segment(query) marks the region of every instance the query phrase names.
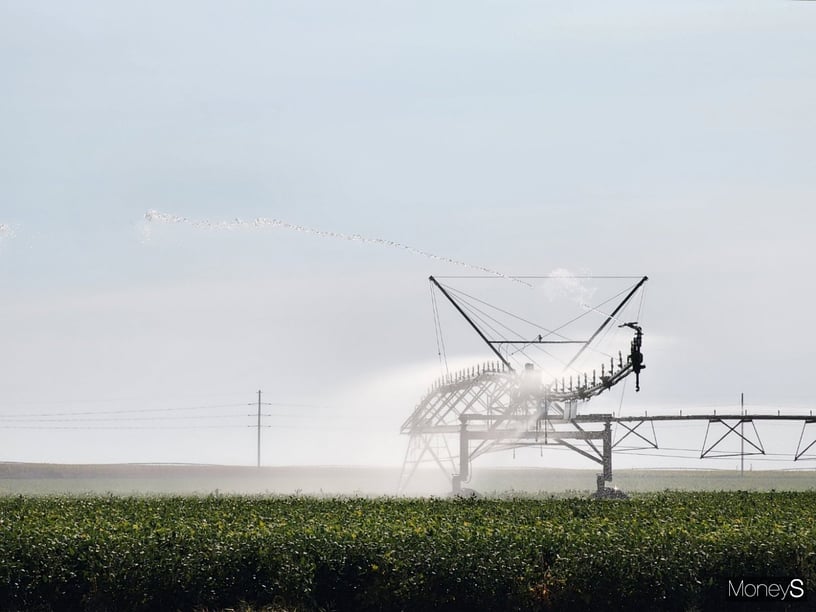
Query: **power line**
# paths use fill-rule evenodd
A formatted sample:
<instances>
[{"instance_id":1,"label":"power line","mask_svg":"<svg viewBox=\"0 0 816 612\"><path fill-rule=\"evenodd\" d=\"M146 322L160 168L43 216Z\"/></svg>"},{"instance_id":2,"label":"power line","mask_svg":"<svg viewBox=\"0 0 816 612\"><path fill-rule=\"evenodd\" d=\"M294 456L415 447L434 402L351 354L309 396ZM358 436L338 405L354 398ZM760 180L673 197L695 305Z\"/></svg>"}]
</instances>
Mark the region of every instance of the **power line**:
<instances>
[{"instance_id":1,"label":"power line","mask_svg":"<svg viewBox=\"0 0 816 612\"><path fill-rule=\"evenodd\" d=\"M141 413L148 412L163 412L197 410L238 407L244 406L244 404L222 404L220 405L192 406L184 407L152 408L143 408L125 409L94 411L68 411L41 413L17 413L0 415L0 418L15 417L41 417L64 416L81 416L92 415L115 414Z\"/></svg>"},{"instance_id":2,"label":"power line","mask_svg":"<svg viewBox=\"0 0 816 612\"><path fill-rule=\"evenodd\" d=\"M244 402L237 404L227 404L156 408L142 408L107 410L91 411L69 411L30 413L22 413L0 414L0 419L9 418L31 418L69 416L119 415L119 414L171 412L182 411L204 410L226 408L238 408L246 406ZM296 408L304 408L324 410L330 409L330 407L311 404L302 404L286 402L265 402L264 405L275 407Z\"/></svg>"},{"instance_id":3,"label":"power line","mask_svg":"<svg viewBox=\"0 0 816 612\"><path fill-rule=\"evenodd\" d=\"M35 417L28 418L20 417L8 417L0 416L0 423L24 423L28 422L37 423L109 422L152 421L172 421L244 418L256 415L235 413L235 414L201 415L177 416L132 416L98 417L63 418ZM279 419L299 419L314 418L314 415L290 413L265 413L261 416ZM319 420L332 420L344 418L338 415L321 415Z\"/></svg>"},{"instance_id":4,"label":"power line","mask_svg":"<svg viewBox=\"0 0 816 612\"><path fill-rule=\"evenodd\" d=\"M193 429L214 429L243 428L247 426L239 425L195 425L173 426L97 426L93 425L73 426L54 425L50 426L24 425L13 425L9 426L5 426L1 429L8 430L84 430L153 430L160 429L164 430L177 429L182 429L186 430Z\"/></svg>"},{"instance_id":5,"label":"power line","mask_svg":"<svg viewBox=\"0 0 816 612\"><path fill-rule=\"evenodd\" d=\"M192 420L207 419L216 419L243 418L247 415L237 414L230 415L178 416L141 416L123 417L75 418L45 418L29 419L21 417L13 417L9 418L0 416L0 422L18 423L30 421L35 423L62 422L98 422L102 421L115 422L140 421Z\"/></svg>"}]
</instances>

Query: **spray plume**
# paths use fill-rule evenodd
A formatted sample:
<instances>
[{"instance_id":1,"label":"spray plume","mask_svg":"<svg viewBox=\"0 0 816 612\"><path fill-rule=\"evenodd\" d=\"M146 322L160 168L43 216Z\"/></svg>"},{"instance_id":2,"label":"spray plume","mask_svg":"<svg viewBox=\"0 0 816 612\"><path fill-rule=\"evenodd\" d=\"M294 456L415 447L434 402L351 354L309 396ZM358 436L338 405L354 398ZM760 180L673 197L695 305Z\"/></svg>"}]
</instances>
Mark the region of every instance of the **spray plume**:
<instances>
[{"instance_id":1,"label":"spray plume","mask_svg":"<svg viewBox=\"0 0 816 612\"><path fill-rule=\"evenodd\" d=\"M554 282L545 283L544 287L544 291L548 298L552 301L557 298L564 298L577 303L582 307L591 300L596 290L594 287L587 286L581 278L567 269L563 268L557 268L548 275L548 279Z\"/></svg>"},{"instance_id":2,"label":"spray plume","mask_svg":"<svg viewBox=\"0 0 816 612\"><path fill-rule=\"evenodd\" d=\"M13 238L15 234L11 226L4 223L0 223L0 241L6 238Z\"/></svg>"},{"instance_id":3,"label":"spray plume","mask_svg":"<svg viewBox=\"0 0 816 612\"><path fill-rule=\"evenodd\" d=\"M529 284L525 282L489 268L472 264L448 257L434 254L414 247L397 242L380 238L367 237L357 234L352 234L316 229L275 219L257 218L251 221L245 221L237 218L232 221L223 221L195 220L185 217L161 212L154 210L149 210L144 215L145 223L178 224L186 225L195 229L216 230L261 229L279 228L320 237L377 245L401 250L430 259L486 273L498 277L529 286ZM146 228L145 237L149 239L149 228Z\"/></svg>"}]
</instances>

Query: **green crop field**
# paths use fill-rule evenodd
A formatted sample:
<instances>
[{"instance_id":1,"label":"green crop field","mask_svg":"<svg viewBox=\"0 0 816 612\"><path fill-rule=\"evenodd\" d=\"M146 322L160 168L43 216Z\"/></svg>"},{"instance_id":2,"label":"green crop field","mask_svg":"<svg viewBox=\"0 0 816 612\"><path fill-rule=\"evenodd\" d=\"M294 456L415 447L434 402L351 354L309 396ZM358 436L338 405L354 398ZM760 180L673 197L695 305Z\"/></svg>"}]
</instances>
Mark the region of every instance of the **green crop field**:
<instances>
[{"instance_id":1,"label":"green crop field","mask_svg":"<svg viewBox=\"0 0 816 612\"><path fill-rule=\"evenodd\" d=\"M461 499L330 498L217 496L121 497L80 496L0 497L0 600L5 609L170 610L223 609L240 605L278 610L487 609L558 610L607 609L692 610L721 608L724 576L800 576L810 588L816 584L816 493L809 492L644 493L630 500L594 501L585 498Z\"/></svg>"}]
</instances>

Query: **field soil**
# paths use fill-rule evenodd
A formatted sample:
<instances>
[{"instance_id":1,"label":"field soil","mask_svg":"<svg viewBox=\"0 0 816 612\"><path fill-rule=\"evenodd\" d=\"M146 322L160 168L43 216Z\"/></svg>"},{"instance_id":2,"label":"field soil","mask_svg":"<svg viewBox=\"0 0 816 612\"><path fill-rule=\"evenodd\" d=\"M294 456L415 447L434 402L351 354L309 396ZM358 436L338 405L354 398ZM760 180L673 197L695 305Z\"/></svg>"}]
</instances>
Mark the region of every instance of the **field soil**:
<instances>
[{"instance_id":1,"label":"field soil","mask_svg":"<svg viewBox=\"0 0 816 612\"><path fill-rule=\"evenodd\" d=\"M243 494L392 496L397 494L400 468L318 466L248 467L242 466L139 464L81 465L17 463L0 463L0 494L147 494ZM768 491L773 490L799 491L816 489L816 471L751 471L741 476L738 472L721 470L618 470L612 485L626 492L642 492L672 490L725 491L742 490ZM525 468L517 469L482 468L476 470L468 488L485 495L589 494L595 487L595 470L581 470ZM438 470L416 473L403 493L410 496L422 495L445 496L450 492L449 480Z\"/></svg>"}]
</instances>

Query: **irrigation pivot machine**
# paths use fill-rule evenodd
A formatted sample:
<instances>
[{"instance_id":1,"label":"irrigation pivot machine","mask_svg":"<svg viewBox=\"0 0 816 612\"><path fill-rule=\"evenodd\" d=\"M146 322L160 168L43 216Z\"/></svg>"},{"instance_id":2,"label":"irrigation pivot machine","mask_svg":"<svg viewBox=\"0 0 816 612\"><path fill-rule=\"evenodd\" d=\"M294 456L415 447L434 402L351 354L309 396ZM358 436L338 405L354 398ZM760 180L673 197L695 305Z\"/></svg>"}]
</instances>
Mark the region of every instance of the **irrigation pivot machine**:
<instances>
[{"instance_id":1,"label":"irrigation pivot machine","mask_svg":"<svg viewBox=\"0 0 816 612\"><path fill-rule=\"evenodd\" d=\"M645 366L642 351L643 331L638 321L623 321L618 317L643 289L648 277L641 277L629 288L588 337L576 340L565 333L565 327L599 308L584 306L585 313L558 327L545 327L496 307L480 299L441 283L432 276L430 280L435 314L438 313L436 294L441 295L476 333L496 359L455 373L447 372L435 382L403 425L401 431L410 436L401 479L401 488L406 485L420 464L431 461L451 477L453 493L459 493L470 477L472 460L487 453L530 446L561 445L586 457L602 466L597 481L599 491L607 492L606 483L612 481L612 433L610 420L587 419L580 407L633 375L639 390L640 375ZM628 346L614 353L605 352L597 367L589 371L576 369L576 364L613 325L632 333ZM543 356L557 362L558 371L547 371L537 364ZM554 349L571 351L567 356L556 357ZM504 321L496 316L497 311L505 314ZM520 325L526 332L516 332Z\"/></svg>"},{"instance_id":2,"label":"irrigation pivot machine","mask_svg":"<svg viewBox=\"0 0 816 612\"><path fill-rule=\"evenodd\" d=\"M731 414L622 416L611 411L589 412L587 403L634 377L635 390L640 391L640 376L645 367L643 352L644 329L639 321L647 277L595 277L627 280L627 287L592 306L583 301L593 294L584 290L581 278L561 275L542 277L512 277L513 282L528 284L524 279L569 282L566 301L579 302L581 313L556 326L543 326L491 303L431 276L430 281L442 375L434 382L400 429L410 437L399 484L403 492L420 465L434 464L450 478L453 494L460 494L471 476L473 461L483 455L516 448L557 446L571 450L598 464L597 497L619 496L620 492L606 484L612 481L612 452L623 440L635 441L648 449L658 449L654 421L703 420L709 421L699 458L734 456L722 450L725 439L739 439L739 456L766 454L754 422L764 420L796 420L804 422L793 460L799 460L816 444L805 439L808 426L816 422L812 415L748 414L744 410ZM461 323L474 332L493 360L451 372L444 351L439 302L448 303ZM613 424L620 437L613 441ZM486 277L451 277L472 279Z\"/></svg>"}]
</instances>

